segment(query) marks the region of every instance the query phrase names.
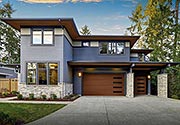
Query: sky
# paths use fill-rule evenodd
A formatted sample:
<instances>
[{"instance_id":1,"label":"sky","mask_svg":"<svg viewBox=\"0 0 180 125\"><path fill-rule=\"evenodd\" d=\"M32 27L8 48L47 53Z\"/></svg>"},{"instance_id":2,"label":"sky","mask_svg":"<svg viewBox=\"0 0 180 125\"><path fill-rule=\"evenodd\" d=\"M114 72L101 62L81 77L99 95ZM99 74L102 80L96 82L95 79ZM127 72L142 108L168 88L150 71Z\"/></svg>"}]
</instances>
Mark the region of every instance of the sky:
<instances>
[{"instance_id":1,"label":"sky","mask_svg":"<svg viewBox=\"0 0 180 125\"><path fill-rule=\"evenodd\" d=\"M3 3L11 2L12 6L16 11L13 13L12 18L73 18L75 22L78 29L79 30L80 30L82 26L87 25L91 31L92 36L93 35L124 35L126 31L126 28L130 26L131 24L130 20L128 18L135 9L139 2L143 5L146 5L147 1L148 0L0 0L0 5L1 7Z\"/></svg>"}]
</instances>

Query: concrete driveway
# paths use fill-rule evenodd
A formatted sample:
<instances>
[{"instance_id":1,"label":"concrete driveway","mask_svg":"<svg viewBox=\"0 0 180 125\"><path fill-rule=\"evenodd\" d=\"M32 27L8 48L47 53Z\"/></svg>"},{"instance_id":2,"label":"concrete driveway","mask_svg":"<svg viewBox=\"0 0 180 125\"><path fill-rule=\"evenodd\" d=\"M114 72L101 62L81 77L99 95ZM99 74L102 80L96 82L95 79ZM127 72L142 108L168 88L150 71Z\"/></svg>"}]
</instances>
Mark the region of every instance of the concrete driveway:
<instances>
[{"instance_id":1,"label":"concrete driveway","mask_svg":"<svg viewBox=\"0 0 180 125\"><path fill-rule=\"evenodd\" d=\"M72 103L50 115L38 120L33 122L27 125L180 125L180 101L171 99L161 98L154 96L140 96L135 98L119 97L93 96L83 96L78 99Z\"/></svg>"}]
</instances>

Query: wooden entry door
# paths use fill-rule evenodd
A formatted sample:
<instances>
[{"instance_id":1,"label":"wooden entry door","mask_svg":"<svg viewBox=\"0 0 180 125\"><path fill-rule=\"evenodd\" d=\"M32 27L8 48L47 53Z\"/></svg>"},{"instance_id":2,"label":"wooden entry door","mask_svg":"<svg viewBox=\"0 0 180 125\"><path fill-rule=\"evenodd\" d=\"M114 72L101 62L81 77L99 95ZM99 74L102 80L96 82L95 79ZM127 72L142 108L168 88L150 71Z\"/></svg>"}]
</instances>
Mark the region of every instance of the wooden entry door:
<instances>
[{"instance_id":1,"label":"wooden entry door","mask_svg":"<svg viewBox=\"0 0 180 125\"><path fill-rule=\"evenodd\" d=\"M120 95L124 95L124 75L122 74L84 74L83 77L83 95L102 95L109 96Z\"/></svg>"},{"instance_id":2,"label":"wooden entry door","mask_svg":"<svg viewBox=\"0 0 180 125\"><path fill-rule=\"evenodd\" d=\"M148 85L146 85L147 81L146 76L136 76L135 79L135 95L145 95L147 92L146 86Z\"/></svg>"}]
</instances>

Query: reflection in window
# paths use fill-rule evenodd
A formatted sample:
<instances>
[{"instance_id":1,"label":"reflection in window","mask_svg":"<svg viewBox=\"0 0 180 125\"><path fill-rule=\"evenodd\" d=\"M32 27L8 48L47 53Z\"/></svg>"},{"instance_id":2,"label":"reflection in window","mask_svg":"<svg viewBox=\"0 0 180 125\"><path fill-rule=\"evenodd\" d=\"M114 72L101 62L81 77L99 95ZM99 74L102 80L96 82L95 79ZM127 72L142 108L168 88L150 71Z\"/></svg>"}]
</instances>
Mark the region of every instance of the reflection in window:
<instances>
[{"instance_id":1,"label":"reflection in window","mask_svg":"<svg viewBox=\"0 0 180 125\"><path fill-rule=\"evenodd\" d=\"M58 78L58 64L56 63L49 63L49 84L52 85L57 85L58 81L57 82Z\"/></svg>"},{"instance_id":2,"label":"reflection in window","mask_svg":"<svg viewBox=\"0 0 180 125\"><path fill-rule=\"evenodd\" d=\"M32 85L57 85L58 83L58 63L27 63L27 84Z\"/></svg>"},{"instance_id":3,"label":"reflection in window","mask_svg":"<svg viewBox=\"0 0 180 125\"><path fill-rule=\"evenodd\" d=\"M33 44L42 44L42 31L33 31Z\"/></svg>"},{"instance_id":4,"label":"reflection in window","mask_svg":"<svg viewBox=\"0 0 180 125\"><path fill-rule=\"evenodd\" d=\"M89 46L89 42L85 42L81 43L84 45L81 46L88 47Z\"/></svg>"},{"instance_id":5,"label":"reflection in window","mask_svg":"<svg viewBox=\"0 0 180 125\"><path fill-rule=\"evenodd\" d=\"M109 55L118 54L124 54L124 42L100 42L100 49L99 47L100 51L100 54L111 54Z\"/></svg>"},{"instance_id":6,"label":"reflection in window","mask_svg":"<svg viewBox=\"0 0 180 125\"><path fill-rule=\"evenodd\" d=\"M39 85L46 85L47 83L47 71L46 64L44 63L38 63L38 75Z\"/></svg>"},{"instance_id":7,"label":"reflection in window","mask_svg":"<svg viewBox=\"0 0 180 125\"><path fill-rule=\"evenodd\" d=\"M53 44L53 31L44 31L43 38L44 42L42 43L47 44Z\"/></svg>"},{"instance_id":8,"label":"reflection in window","mask_svg":"<svg viewBox=\"0 0 180 125\"><path fill-rule=\"evenodd\" d=\"M27 63L27 84L36 84L36 64L34 63Z\"/></svg>"}]
</instances>

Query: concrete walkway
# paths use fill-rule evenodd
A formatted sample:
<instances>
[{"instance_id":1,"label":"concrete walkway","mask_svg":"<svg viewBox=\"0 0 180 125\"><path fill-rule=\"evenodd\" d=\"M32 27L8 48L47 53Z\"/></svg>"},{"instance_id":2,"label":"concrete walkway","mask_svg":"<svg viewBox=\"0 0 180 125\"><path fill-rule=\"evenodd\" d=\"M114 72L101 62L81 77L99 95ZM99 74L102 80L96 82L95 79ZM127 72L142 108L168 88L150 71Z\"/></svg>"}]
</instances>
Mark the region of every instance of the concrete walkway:
<instances>
[{"instance_id":1,"label":"concrete walkway","mask_svg":"<svg viewBox=\"0 0 180 125\"><path fill-rule=\"evenodd\" d=\"M180 101L171 99L161 98L154 96L142 96L134 98L120 97L98 97L94 96L90 97L86 96L83 96L78 99L72 103L57 111L43 118L28 124L29 125L85 125L180 125Z\"/></svg>"}]
</instances>

